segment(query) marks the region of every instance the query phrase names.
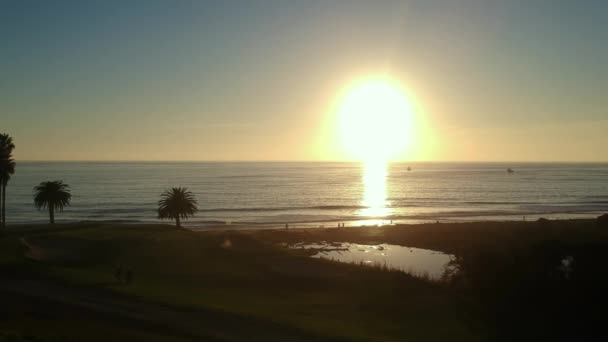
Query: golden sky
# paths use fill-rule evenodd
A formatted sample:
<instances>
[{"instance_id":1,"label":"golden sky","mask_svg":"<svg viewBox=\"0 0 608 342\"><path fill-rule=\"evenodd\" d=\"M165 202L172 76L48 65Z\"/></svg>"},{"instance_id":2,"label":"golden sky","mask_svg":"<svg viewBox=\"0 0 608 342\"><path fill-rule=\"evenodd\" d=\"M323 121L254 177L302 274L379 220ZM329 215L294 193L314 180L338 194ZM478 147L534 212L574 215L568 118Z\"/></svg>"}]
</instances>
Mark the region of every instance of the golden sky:
<instances>
[{"instance_id":1,"label":"golden sky","mask_svg":"<svg viewBox=\"0 0 608 342\"><path fill-rule=\"evenodd\" d=\"M5 42L0 60L0 130L12 134L18 147L14 153L19 160L343 160L353 158L343 151L336 122L342 96L352 83L368 77L384 77L397 83L415 111L414 141L394 158L398 160L460 161L608 161L608 101L608 68L604 68L608 57L608 8L605 2L586 3L545 1L521 4L474 1L365 1L239 2L223 3L152 1L147 4L108 2L9 4L0 14L0 38Z\"/></svg>"}]
</instances>

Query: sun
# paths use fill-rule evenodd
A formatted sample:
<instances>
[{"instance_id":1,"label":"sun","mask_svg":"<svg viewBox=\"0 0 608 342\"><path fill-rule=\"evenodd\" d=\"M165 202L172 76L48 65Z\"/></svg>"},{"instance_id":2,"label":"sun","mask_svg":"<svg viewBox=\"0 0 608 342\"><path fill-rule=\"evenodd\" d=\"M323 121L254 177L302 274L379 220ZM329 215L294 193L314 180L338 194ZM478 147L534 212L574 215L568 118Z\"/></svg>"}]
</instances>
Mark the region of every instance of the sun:
<instances>
[{"instance_id":1,"label":"sun","mask_svg":"<svg viewBox=\"0 0 608 342\"><path fill-rule=\"evenodd\" d=\"M355 83L349 87L340 102L338 109L338 128L341 141L349 157L366 162L377 161L390 161L411 144L413 139L414 127L413 109L410 102L402 89L396 82L384 79L373 79Z\"/></svg>"}]
</instances>

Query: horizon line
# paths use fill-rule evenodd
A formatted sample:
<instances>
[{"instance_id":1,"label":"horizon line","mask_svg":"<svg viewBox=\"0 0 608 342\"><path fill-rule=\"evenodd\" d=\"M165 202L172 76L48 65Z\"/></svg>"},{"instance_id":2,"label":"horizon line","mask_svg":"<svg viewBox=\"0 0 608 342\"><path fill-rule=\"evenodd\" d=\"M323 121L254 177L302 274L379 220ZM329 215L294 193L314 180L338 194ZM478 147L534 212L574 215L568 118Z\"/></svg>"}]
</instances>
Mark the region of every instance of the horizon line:
<instances>
[{"instance_id":1,"label":"horizon line","mask_svg":"<svg viewBox=\"0 0 608 342\"><path fill-rule=\"evenodd\" d=\"M142 162L187 163L203 162L216 163L261 163L265 162L272 163L287 163L291 162L296 163L363 163L366 161L352 160L255 160L251 159L241 160L214 160L210 159L190 160L192 159L176 160L146 159L143 160L131 159L62 159L58 160L36 159L22 159L15 162L92 162L90 163L101 162L113 163L124 162ZM396 161L389 161L389 163L579 163L583 164L600 163L608 163L608 160L601 161L587 160L589 161L569 160L559 160L521 161L513 160L509 161L495 160L489 160L485 161L479 160L415 160L409 161L400 160Z\"/></svg>"}]
</instances>

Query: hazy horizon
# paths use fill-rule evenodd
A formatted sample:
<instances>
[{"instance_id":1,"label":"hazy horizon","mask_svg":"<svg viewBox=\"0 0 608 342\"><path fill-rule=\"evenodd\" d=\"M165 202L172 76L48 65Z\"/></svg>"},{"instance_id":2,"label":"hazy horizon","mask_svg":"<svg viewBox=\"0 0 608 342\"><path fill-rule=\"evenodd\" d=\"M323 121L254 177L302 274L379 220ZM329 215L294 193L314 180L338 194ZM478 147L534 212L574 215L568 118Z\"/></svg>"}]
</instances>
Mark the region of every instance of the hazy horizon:
<instances>
[{"instance_id":1,"label":"hazy horizon","mask_svg":"<svg viewBox=\"0 0 608 342\"><path fill-rule=\"evenodd\" d=\"M39 162L106 162L110 163L114 162L118 163L123 162L144 162L189 163L205 162L212 163L364 163L364 161L356 160L265 160L238 160L202 159L198 160L174 159L175 160L167 159L99 159L26 159L17 161L20 163ZM388 163L406 164L429 163L470 163L507 164L511 163L516 164L558 164L562 163L581 164L607 164L608 161L589 161L581 160L577 161L561 160L530 161L516 160L414 160L410 161L404 160L395 160Z\"/></svg>"}]
</instances>

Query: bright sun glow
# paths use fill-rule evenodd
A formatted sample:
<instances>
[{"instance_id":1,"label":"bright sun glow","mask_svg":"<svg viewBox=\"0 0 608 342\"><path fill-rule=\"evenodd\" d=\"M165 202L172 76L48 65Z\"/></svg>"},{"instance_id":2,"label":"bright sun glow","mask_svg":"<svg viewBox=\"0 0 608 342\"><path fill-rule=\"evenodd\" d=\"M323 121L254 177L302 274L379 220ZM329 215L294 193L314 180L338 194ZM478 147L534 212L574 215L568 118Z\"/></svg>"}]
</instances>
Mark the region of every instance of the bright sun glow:
<instances>
[{"instance_id":1,"label":"bright sun glow","mask_svg":"<svg viewBox=\"0 0 608 342\"><path fill-rule=\"evenodd\" d=\"M374 161L389 161L412 143L413 127L413 113L410 103L398 85L388 80L379 79L361 82L356 84L347 91L339 106L338 119L339 134L344 147L351 156L367 163Z\"/></svg>"},{"instance_id":2,"label":"bright sun glow","mask_svg":"<svg viewBox=\"0 0 608 342\"><path fill-rule=\"evenodd\" d=\"M411 104L400 86L395 82L381 78L377 78L354 83L340 100L338 110L338 131L342 145L351 158L364 162L362 179L363 191L362 204L365 208L360 211L360 215L369 218L385 218L391 215L390 203L387 199L387 176L388 162L397 158L402 152L410 150L415 134L414 114Z\"/></svg>"}]
</instances>

